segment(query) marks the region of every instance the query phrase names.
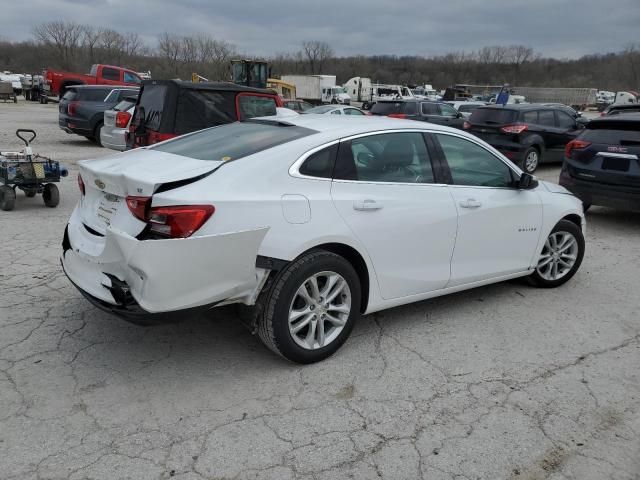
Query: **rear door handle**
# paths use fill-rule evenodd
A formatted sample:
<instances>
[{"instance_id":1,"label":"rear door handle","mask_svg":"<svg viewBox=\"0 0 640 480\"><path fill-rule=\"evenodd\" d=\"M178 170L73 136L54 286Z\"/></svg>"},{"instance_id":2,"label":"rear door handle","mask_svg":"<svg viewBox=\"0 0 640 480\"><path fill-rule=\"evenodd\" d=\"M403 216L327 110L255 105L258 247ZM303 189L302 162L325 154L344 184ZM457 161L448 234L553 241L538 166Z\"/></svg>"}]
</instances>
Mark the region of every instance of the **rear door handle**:
<instances>
[{"instance_id":1,"label":"rear door handle","mask_svg":"<svg viewBox=\"0 0 640 480\"><path fill-rule=\"evenodd\" d=\"M467 200L459 202L460 207L472 209L481 207L482 203L472 198L467 199Z\"/></svg>"},{"instance_id":2,"label":"rear door handle","mask_svg":"<svg viewBox=\"0 0 640 480\"><path fill-rule=\"evenodd\" d=\"M372 211L381 209L383 206L382 204L372 199L366 199L362 200L355 200L353 203L353 209L361 211Z\"/></svg>"}]
</instances>

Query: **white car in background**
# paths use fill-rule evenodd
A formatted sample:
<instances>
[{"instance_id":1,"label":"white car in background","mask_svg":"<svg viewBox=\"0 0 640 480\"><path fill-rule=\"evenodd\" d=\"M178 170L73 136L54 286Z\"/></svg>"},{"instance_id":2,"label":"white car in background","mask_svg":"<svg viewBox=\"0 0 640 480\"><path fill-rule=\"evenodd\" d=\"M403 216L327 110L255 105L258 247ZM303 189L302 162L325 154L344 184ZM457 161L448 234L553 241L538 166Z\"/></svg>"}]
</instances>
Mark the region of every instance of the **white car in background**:
<instances>
[{"instance_id":1,"label":"white car in background","mask_svg":"<svg viewBox=\"0 0 640 480\"><path fill-rule=\"evenodd\" d=\"M497 151L471 134L432 124L380 117L358 119L315 115L248 120L199 131L149 147L79 163L78 183L82 194L65 230L61 262L67 276L96 307L138 322L155 321L154 315L237 303L253 307L247 321L268 347L293 362L310 363L329 357L344 343L360 315L516 277L526 277L538 287L558 287L575 274L583 259L585 221L581 202L562 187L526 175Z\"/></svg>"},{"instance_id":2,"label":"white car in background","mask_svg":"<svg viewBox=\"0 0 640 480\"><path fill-rule=\"evenodd\" d=\"M362 116L367 114L365 112L355 107L340 105L324 105L320 106L316 106L301 113L306 114L312 114L335 115L347 115Z\"/></svg>"},{"instance_id":3,"label":"white car in background","mask_svg":"<svg viewBox=\"0 0 640 480\"><path fill-rule=\"evenodd\" d=\"M132 98L121 100L114 108L104 112L103 126L100 130L100 142L103 147L115 150L122 151L126 150L126 136L134 113L136 100Z\"/></svg>"},{"instance_id":4,"label":"white car in background","mask_svg":"<svg viewBox=\"0 0 640 480\"><path fill-rule=\"evenodd\" d=\"M468 119L473 111L482 106L486 106L488 102L474 101L447 101L447 103L452 106L461 113L465 119Z\"/></svg>"}]
</instances>

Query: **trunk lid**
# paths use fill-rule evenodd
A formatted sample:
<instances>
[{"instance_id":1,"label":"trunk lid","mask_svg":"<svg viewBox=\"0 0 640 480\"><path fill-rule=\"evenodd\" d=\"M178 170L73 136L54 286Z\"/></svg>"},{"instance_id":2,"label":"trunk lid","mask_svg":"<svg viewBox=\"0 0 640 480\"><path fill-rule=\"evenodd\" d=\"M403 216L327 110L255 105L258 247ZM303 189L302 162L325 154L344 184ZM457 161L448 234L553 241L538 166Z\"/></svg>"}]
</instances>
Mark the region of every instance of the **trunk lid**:
<instances>
[{"instance_id":1,"label":"trunk lid","mask_svg":"<svg viewBox=\"0 0 640 480\"><path fill-rule=\"evenodd\" d=\"M126 196L150 197L163 184L183 181L212 172L225 162L219 161L205 161L154 150L138 149L104 158L79 162L79 168L85 187L85 195L81 197L79 209L83 224L103 236L107 227L111 225L133 236L139 234L146 225L132 215L126 203Z\"/></svg>"}]
</instances>

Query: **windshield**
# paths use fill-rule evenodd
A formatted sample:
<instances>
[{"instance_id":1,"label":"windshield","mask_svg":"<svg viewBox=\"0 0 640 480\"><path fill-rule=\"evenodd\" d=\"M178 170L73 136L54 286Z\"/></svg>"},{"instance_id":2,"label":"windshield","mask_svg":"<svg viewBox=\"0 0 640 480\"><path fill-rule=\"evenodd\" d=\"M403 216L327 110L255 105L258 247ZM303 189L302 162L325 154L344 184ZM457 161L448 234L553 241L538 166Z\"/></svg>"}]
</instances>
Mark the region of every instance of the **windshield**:
<instances>
[{"instance_id":1,"label":"windshield","mask_svg":"<svg viewBox=\"0 0 640 480\"><path fill-rule=\"evenodd\" d=\"M336 88L332 88L332 93L337 94L347 93L345 88L341 87L334 87Z\"/></svg>"},{"instance_id":2,"label":"windshield","mask_svg":"<svg viewBox=\"0 0 640 480\"><path fill-rule=\"evenodd\" d=\"M273 122L265 121L246 121L244 122L237 122L207 129L166 142L150 148L151 149L201 160L214 161L229 161L239 159L318 132L313 130L297 126L283 125Z\"/></svg>"}]
</instances>

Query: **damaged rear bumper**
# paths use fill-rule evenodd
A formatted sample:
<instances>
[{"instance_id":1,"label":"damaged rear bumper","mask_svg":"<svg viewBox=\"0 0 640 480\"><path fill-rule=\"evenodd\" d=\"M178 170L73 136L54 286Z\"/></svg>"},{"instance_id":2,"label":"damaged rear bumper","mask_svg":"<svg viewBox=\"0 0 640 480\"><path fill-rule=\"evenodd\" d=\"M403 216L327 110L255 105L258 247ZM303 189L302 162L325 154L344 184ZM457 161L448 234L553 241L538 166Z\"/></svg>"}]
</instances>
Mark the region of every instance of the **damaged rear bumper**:
<instances>
[{"instance_id":1,"label":"damaged rear bumper","mask_svg":"<svg viewBox=\"0 0 640 480\"><path fill-rule=\"evenodd\" d=\"M252 304L269 272L256 267L257 251L269 228L181 239L140 240L110 227L104 237L97 238L73 217L65 232L61 261L64 272L70 280L92 304L105 311L138 323L146 323L145 315L153 314L160 322L169 313L206 309L221 303L241 302Z\"/></svg>"}]
</instances>

